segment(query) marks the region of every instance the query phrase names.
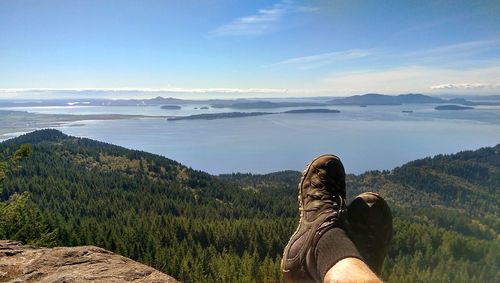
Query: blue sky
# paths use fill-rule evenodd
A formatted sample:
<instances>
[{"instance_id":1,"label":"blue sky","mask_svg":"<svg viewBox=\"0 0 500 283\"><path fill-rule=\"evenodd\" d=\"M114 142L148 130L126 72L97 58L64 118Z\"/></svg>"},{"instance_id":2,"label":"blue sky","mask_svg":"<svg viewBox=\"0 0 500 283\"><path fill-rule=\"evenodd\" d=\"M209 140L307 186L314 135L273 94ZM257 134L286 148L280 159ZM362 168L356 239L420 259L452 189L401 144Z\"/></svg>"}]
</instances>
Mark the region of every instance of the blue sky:
<instances>
[{"instance_id":1,"label":"blue sky","mask_svg":"<svg viewBox=\"0 0 500 283\"><path fill-rule=\"evenodd\" d=\"M236 1L80 0L0 0L0 98L31 96L57 90L101 90L103 95L119 95L119 90L129 90L148 95L152 92L172 92L177 96L198 94L207 97L223 93L227 96L336 96L374 92L393 94L412 92L493 94L500 92L500 1L258 1Z\"/></svg>"}]
</instances>

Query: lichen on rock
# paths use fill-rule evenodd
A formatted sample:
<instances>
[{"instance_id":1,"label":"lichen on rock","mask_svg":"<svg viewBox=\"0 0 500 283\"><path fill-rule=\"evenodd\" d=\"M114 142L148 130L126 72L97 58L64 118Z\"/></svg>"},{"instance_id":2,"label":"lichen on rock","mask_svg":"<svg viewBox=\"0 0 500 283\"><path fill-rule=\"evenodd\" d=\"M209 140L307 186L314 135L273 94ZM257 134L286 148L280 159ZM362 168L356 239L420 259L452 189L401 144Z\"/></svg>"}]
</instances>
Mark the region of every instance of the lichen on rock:
<instances>
[{"instance_id":1,"label":"lichen on rock","mask_svg":"<svg viewBox=\"0 0 500 283\"><path fill-rule=\"evenodd\" d=\"M153 268L98 247L92 246L66 247L46 248L24 245L17 241L1 240L0 245L0 282L111 282L171 283L179 281Z\"/></svg>"}]
</instances>

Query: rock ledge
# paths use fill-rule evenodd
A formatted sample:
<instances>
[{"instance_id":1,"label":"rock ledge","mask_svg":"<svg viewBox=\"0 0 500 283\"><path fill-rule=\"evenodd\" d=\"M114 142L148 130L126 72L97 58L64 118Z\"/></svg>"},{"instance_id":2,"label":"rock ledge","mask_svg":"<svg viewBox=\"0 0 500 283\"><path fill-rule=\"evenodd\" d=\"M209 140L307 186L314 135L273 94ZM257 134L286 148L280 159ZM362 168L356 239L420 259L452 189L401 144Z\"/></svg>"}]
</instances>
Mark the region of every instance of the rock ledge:
<instances>
[{"instance_id":1,"label":"rock ledge","mask_svg":"<svg viewBox=\"0 0 500 283\"><path fill-rule=\"evenodd\" d=\"M142 282L146 283L159 282L179 282L173 278L151 267L141 264L130 259L113 253L104 249L93 246L42 248L22 244L16 241L1 240L0 245L0 282L90 282Z\"/></svg>"}]
</instances>

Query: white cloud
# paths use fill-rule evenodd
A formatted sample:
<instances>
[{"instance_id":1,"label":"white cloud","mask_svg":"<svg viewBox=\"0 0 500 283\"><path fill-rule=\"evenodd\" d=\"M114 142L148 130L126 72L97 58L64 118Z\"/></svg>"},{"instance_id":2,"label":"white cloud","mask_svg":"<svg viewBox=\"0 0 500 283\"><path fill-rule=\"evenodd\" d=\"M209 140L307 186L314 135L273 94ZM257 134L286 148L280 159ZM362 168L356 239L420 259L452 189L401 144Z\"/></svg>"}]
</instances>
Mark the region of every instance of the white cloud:
<instances>
[{"instance_id":1,"label":"white cloud","mask_svg":"<svg viewBox=\"0 0 500 283\"><path fill-rule=\"evenodd\" d=\"M239 18L230 23L221 26L211 32L210 35L219 36L257 36L273 32L277 29L279 23L283 20L286 15L294 13L308 13L315 12L318 8L309 6L301 6L296 4L292 1L282 1L275 4L271 7L266 9L260 9L256 14Z\"/></svg>"},{"instance_id":2,"label":"white cloud","mask_svg":"<svg viewBox=\"0 0 500 283\"><path fill-rule=\"evenodd\" d=\"M476 88L455 87L468 85L470 81L474 81L476 86L487 85L498 86L500 81L500 67L490 67L458 70L430 67L400 67L383 70L345 73L333 74L323 79L323 87L329 89L336 93L348 94L370 92L394 93L411 92L436 92L451 91L460 92L475 91L483 93L492 92L493 88ZM455 82L452 87L447 88L443 87L436 87L448 85L450 81Z\"/></svg>"},{"instance_id":3,"label":"white cloud","mask_svg":"<svg viewBox=\"0 0 500 283\"><path fill-rule=\"evenodd\" d=\"M299 69L306 70L315 68L331 64L337 61L344 60L355 59L364 57L368 56L372 53L368 50L356 49L352 49L352 50L332 52L318 54L306 56L291 58L272 64L270 66L280 66L284 65L293 66Z\"/></svg>"},{"instance_id":4,"label":"white cloud","mask_svg":"<svg viewBox=\"0 0 500 283\"><path fill-rule=\"evenodd\" d=\"M325 66L330 73L325 73L314 82L307 84L317 92L327 92L332 95L342 95L372 92L397 93L408 92L421 92L425 93L434 92L461 92L492 93L499 90L500 76L500 60L491 57L490 53L500 51L500 39L489 39L485 40L470 41L407 52L392 52L388 50L372 49L368 50L358 49L325 53L288 59L269 65L289 69L307 70Z\"/></svg>"},{"instance_id":5,"label":"white cloud","mask_svg":"<svg viewBox=\"0 0 500 283\"><path fill-rule=\"evenodd\" d=\"M270 88L6 88L0 89L0 93L36 92L62 92L66 91L77 92L93 92L91 91L100 92L151 92L174 93L279 93L286 92L286 89Z\"/></svg>"},{"instance_id":6,"label":"white cloud","mask_svg":"<svg viewBox=\"0 0 500 283\"><path fill-rule=\"evenodd\" d=\"M439 85L431 86L431 89L438 90L500 90L500 84L494 84L474 83L446 83L448 84L443 84Z\"/></svg>"},{"instance_id":7,"label":"white cloud","mask_svg":"<svg viewBox=\"0 0 500 283\"><path fill-rule=\"evenodd\" d=\"M289 92L289 89L271 88L5 88L0 90L0 99L23 99L70 98L150 98L153 96L172 96L182 98L204 98L202 99L228 97L226 98L245 97L258 97L281 96Z\"/></svg>"}]
</instances>

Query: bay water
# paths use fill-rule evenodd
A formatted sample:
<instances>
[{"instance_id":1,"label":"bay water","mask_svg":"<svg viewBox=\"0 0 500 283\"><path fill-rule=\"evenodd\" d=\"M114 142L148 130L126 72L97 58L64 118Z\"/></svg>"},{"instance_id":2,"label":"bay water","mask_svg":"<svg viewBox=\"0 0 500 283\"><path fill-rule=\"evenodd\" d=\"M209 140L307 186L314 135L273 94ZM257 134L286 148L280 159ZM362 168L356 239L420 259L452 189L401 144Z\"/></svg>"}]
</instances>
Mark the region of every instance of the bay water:
<instances>
[{"instance_id":1,"label":"bay water","mask_svg":"<svg viewBox=\"0 0 500 283\"><path fill-rule=\"evenodd\" d=\"M301 170L310 159L322 153L333 153L341 157L348 173L361 173L366 171L391 169L412 160L442 153L447 154L469 149L475 149L500 143L500 106L485 106L463 111L434 111L434 105L404 105L400 106L333 106L327 108L338 109L341 113L280 114L230 119L169 121L164 118L153 118L95 121L81 121L65 124L56 128L67 134L94 139L130 148L155 153L180 162L190 167L214 174L238 172L265 173L286 170ZM9 108L38 113L63 114L132 114L178 116L205 113L231 112L231 109L199 109L202 105L183 105L181 110L165 110L155 106L118 106L37 107ZM250 111L277 112L290 110L286 109L255 109ZM403 110L412 112L404 114Z\"/></svg>"}]
</instances>

